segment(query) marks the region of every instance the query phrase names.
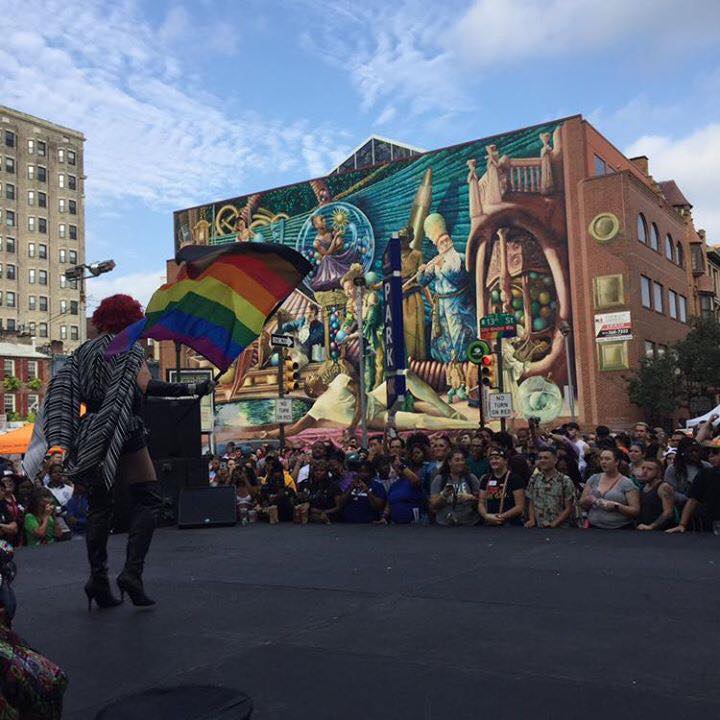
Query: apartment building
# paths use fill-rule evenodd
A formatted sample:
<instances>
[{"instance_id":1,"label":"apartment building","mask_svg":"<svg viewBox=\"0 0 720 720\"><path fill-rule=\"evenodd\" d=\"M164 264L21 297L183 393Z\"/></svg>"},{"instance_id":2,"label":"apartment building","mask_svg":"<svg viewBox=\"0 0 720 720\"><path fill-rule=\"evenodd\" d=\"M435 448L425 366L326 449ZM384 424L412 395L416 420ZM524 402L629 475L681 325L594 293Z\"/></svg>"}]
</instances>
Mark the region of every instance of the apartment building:
<instances>
[{"instance_id":1,"label":"apartment building","mask_svg":"<svg viewBox=\"0 0 720 720\"><path fill-rule=\"evenodd\" d=\"M16 334L37 338L38 345L61 340L64 350L72 350L85 339L85 303L81 283L66 280L64 274L69 268L85 262L85 242L83 149L84 137L82 133L0 105L0 322L4 335Z\"/></svg>"}]
</instances>

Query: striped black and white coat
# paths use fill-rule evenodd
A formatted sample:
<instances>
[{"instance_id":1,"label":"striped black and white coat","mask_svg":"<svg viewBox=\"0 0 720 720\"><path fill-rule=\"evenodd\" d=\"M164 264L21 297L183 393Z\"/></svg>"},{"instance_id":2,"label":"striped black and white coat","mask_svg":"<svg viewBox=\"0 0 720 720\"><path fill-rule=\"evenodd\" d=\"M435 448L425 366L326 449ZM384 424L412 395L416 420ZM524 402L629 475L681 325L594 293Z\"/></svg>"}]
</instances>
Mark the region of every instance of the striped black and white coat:
<instances>
[{"instance_id":1,"label":"striped black and white coat","mask_svg":"<svg viewBox=\"0 0 720 720\"><path fill-rule=\"evenodd\" d=\"M43 432L48 446L61 446L68 450L67 472L71 477L89 473L98 474L109 490L113 485L120 455L126 440L142 423L142 419L133 412L135 393L140 392L135 381L144 359L143 350L137 343L127 352L108 358L104 354L114 335L102 335L81 345L51 380L43 407ZM94 410L80 416L81 403Z\"/></svg>"}]
</instances>

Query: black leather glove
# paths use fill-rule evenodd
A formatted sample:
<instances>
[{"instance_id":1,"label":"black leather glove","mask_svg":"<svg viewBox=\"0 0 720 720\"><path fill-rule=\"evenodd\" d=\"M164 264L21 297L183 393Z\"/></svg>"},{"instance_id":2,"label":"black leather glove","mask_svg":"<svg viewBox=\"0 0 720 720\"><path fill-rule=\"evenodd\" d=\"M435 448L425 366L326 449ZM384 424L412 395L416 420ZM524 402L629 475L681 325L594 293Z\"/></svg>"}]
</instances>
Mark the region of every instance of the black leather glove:
<instances>
[{"instance_id":1,"label":"black leather glove","mask_svg":"<svg viewBox=\"0 0 720 720\"><path fill-rule=\"evenodd\" d=\"M208 395L214 391L216 384L212 379L207 379L195 385L195 394L202 397L203 396Z\"/></svg>"}]
</instances>

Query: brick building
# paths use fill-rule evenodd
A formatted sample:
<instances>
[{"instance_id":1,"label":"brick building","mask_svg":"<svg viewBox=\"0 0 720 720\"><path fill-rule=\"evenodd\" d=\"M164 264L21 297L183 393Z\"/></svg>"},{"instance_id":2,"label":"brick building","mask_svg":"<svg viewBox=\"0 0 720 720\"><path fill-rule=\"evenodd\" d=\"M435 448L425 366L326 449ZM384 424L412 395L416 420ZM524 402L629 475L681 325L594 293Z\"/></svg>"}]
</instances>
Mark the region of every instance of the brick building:
<instances>
[{"instance_id":1,"label":"brick building","mask_svg":"<svg viewBox=\"0 0 720 720\"><path fill-rule=\"evenodd\" d=\"M0 390L3 395L3 413L9 419L24 419L30 414L36 412L43 398L50 375L51 357L37 350L33 342L10 341L6 338L0 341L0 359L3 369L3 384Z\"/></svg>"},{"instance_id":2,"label":"brick building","mask_svg":"<svg viewBox=\"0 0 720 720\"><path fill-rule=\"evenodd\" d=\"M358 224L366 220L375 234L372 270L376 270L389 234L423 213L441 213L472 281L467 303L476 314L478 335L481 316L491 312L514 310L518 325L516 390L530 377L538 376L566 392L560 419L570 417L569 385L575 381L575 414L583 424L626 427L644 416L627 398L627 380L641 358L662 353L687 334L691 318L705 311L716 290L707 267L705 233L694 228L691 203L672 179L657 182L650 173L652 158L627 158L580 114L488 138L343 173L343 163L333 174L306 182L175 212L175 248L191 242L216 244L249 240L281 242L313 255L307 239L316 237L312 223L318 215L331 224L333 212L358 213ZM441 394L448 390L448 363L433 352L410 366ZM318 293L327 332L344 312L343 297ZM252 396L270 374L242 382L235 378L224 399L230 402ZM175 366L175 349L163 342L161 370ZM420 248L427 263L437 253L426 237ZM570 327L570 357L566 357L560 330ZM185 352L183 365L196 366L197 359ZM472 386L472 368L463 367L468 386ZM548 293L530 286L547 280ZM175 266L168 262L168 280L174 279ZM425 306L425 325L429 328L429 299ZM326 337L326 361L333 342ZM274 391L269 385L262 396L270 397Z\"/></svg>"}]
</instances>

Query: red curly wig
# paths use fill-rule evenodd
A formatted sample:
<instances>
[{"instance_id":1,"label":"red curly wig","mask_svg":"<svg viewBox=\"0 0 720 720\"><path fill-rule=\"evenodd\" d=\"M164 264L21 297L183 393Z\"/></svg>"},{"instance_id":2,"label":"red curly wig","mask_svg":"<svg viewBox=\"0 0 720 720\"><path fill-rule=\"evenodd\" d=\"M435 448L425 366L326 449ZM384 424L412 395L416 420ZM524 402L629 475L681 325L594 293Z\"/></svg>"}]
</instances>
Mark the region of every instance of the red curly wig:
<instances>
[{"instance_id":1,"label":"red curly wig","mask_svg":"<svg viewBox=\"0 0 720 720\"><path fill-rule=\"evenodd\" d=\"M144 314L141 304L129 295L117 294L103 299L92 315L92 321L99 333L118 333L133 323L143 318Z\"/></svg>"}]
</instances>

